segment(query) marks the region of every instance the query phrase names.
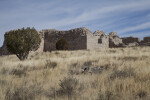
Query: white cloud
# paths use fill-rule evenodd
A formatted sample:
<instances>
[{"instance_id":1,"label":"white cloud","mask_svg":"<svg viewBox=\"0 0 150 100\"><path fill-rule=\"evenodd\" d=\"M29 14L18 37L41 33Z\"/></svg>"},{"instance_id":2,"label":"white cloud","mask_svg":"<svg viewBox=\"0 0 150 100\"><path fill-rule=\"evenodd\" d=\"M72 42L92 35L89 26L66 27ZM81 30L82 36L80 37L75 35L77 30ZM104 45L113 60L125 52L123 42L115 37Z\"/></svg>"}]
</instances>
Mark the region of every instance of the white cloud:
<instances>
[{"instance_id":1,"label":"white cloud","mask_svg":"<svg viewBox=\"0 0 150 100\"><path fill-rule=\"evenodd\" d=\"M39 4L38 2L34 3L27 3L25 0L18 1L20 5L21 3L22 5L18 7L10 9L8 6L9 10L5 10L7 11L0 9L0 15L1 13L0 20L0 27L2 28L0 32L4 33L3 32L7 31L8 27L17 29L17 28L29 26L33 26L38 29L49 28L55 28L69 26L77 25L79 26L83 23L91 24L88 22L90 21L99 20L101 26L105 26L103 28L107 30L108 29L114 28L116 25L114 24L116 20L117 21L118 18L114 18L117 16L122 17L128 17L128 14L136 13L134 12L149 10L150 8L150 1L148 0L101 0L101 2L96 2L93 4L89 4L88 1L83 2L84 0L80 2L77 4L72 4L72 0L58 0L46 2L39 1L42 2ZM149 25L150 27L150 22L146 22L148 23L142 23L142 24L130 27L127 27L116 32L121 33L148 28ZM61 13L66 14L66 16L65 17L61 17ZM23 5L23 4L25 2L29 5ZM148 15L145 20L149 19ZM55 17L60 16L60 19ZM89 26L90 29L93 26ZM94 1L95 0L91 1L94 2ZM7 4L6 7L7 8Z\"/></svg>"},{"instance_id":2,"label":"white cloud","mask_svg":"<svg viewBox=\"0 0 150 100\"><path fill-rule=\"evenodd\" d=\"M142 39L143 37L150 36L150 31L147 31L143 32L134 33L126 34L122 34L121 37L127 37L131 36L138 37Z\"/></svg>"},{"instance_id":3,"label":"white cloud","mask_svg":"<svg viewBox=\"0 0 150 100\"><path fill-rule=\"evenodd\" d=\"M127 32L140 30L150 28L150 22L145 22L147 23L143 23L139 25L133 26L131 28L131 26L124 29L119 30L118 33L122 34L120 33L126 33Z\"/></svg>"},{"instance_id":4,"label":"white cloud","mask_svg":"<svg viewBox=\"0 0 150 100\"><path fill-rule=\"evenodd\" d=\"M97 19L102 19L108 17L110 17L116 15L120 15L122 13L127 13L143 10L148 9L150 8L149 6L150 2L144 2L140 1L142 2L137 2L133 1L135 2L121 4L119 3L115 5L110 5L105 7L101 6L103 7L95 7L89 10L89 9L84 11L79 15L76 17L69 16L65 18L61 18L60 20L53 20L50 24L44 23L47 24L49 26L59 27L62 26L75 24L89 21ZM79 10L77 9L73 11L72 12L76 13ZM68 13L72 14L71 11L70 9L70 12ZM72 9L74 8L70 8Z\"/></svg>"}]
</instances>

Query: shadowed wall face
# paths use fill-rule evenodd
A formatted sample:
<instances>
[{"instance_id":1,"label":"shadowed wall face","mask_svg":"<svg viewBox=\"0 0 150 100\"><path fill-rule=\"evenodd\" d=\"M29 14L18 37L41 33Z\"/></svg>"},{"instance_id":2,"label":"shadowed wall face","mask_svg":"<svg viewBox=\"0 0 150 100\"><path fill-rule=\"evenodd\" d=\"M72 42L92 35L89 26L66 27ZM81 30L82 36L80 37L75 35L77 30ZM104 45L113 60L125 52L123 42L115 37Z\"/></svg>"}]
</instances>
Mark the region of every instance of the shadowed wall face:
<instances>
[{"instance_id":1,"label":"shadowed wall face","mask_svg":"<svg viewBox=\"0 0 150 100\"><path fill-rule=\"evenodd\" d=\"M108 48L109 46L109 37L102 31L97 31L92 34L90 30L86 28L76 28L78 29L73 29L68 31L64 31L50 30L43 30L44 38L44 50L45 52L48 51L56 50L56 45L57 41L61 39L61 38L65 38L66 40L69 44L69 50L84 50L88 49L90 50L95 49Z\"/></svg>"},{"instance_id":2,"label":"shadowed wall face","mask_svg":"<svg viewBox=\"0 0 150 100\"><path fill-rule=\"evenodd\" d=\"M44 51L49 51L56 50L56 45L57 41L61 39L62 37L66 39L66 40L69 44L69 50L78 50L87 49L86 43L87 41L86 35L82 35L83 32L73 30L67 31L57 31L52 30L48 31L45 31L44 34L45 34L44 39Z\"/></svg>"},{"instance_id":3,"label":"shadowed wall face","mask_svg":"<svg viewBox=\"0 0 150 100\"><path fill-rule=\"evenodd\" d=\"M145 37L144 40L144 42L150 42L150 37Z\"/></svg>"},{"instance_id":4,"label":"shadowed wall face","mask_svg":"<svg viewBox=\"0 0 150 100\"><path fill-rule=\"evenodd\" d=\"M138 38L134 37L125 37L127 38L122 38L122 40L124 44L133 43L135 42L140 43L142 41Z\"/></svg>"},{"instance_id":5,"label":"shadowed wall face","mask_svg":"<svg viewBox=\"0 0 150 100\"><path fill-rule=\"evenodd\" d=\"M5 39L6 37L7 31L4 36L4 41L3 45L0 49L0 56L3 55L8 55L13 54L9 52L7 48Z\"/></svg>"}]
</instances>

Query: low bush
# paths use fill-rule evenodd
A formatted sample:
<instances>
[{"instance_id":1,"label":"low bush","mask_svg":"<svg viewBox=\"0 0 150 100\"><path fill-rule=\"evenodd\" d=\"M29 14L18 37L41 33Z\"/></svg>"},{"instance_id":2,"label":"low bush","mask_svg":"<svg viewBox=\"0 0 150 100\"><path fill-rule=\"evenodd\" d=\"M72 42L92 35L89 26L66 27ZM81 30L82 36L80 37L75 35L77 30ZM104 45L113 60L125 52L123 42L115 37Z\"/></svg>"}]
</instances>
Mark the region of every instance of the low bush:
<instances>
[{"instance_id":1,"label":"low bush","mask_svg":"<svg viewBox=\"0 0 150 100\"><path fill-rule=\"evenodd\" d=\"M19 87L16 87L13 91L9 89L7 90L5 96L5 100L35 100L35 97L33 92L32 94L32 90L31 92L28 88Z\"/></svg>"},{"instance_id":2,"label":"low bush","mask_svg":"<svg viewBox=\"0 0 150 100\"><path fill-rule=\"evenodd\" d=\"M69 44L66 40L65 38L61 38L61 39L57 41L56 45L56 49L59 50L68 50L69 48Z\"/></svg>"},{"instance_id":3,"label":"low bush","mask_svg":"<svg viewBox=\"0 0 150 100\"><path fill-rule=\"evenodd\" d=\"M68 99L72 97L71 96L77 93L78 89L78 85L79 83L77 79L72 77L66 77L62 80L60 80L60 85L59 83L60 89L57 91L58 95L67 95L68 97Z\"/></svg>"},{"instance_id":4,"label":"low bush","mask_svg":"<svg viewBox=\"0 0 150 100\"><path fill-rule=\"evenodd\" d=\"M134 76L134 72L133 69L129 68L130 69L117 70L116 70L111 74L110 79L121 78L119 79L124 78L125 78Z\"/></svg>"},{"instance_id":5,"label":"low bush","mask_svg":"<svg viewBox=\"0 0 150 100\"><path fill-rule=\"evenodd\" d=\"M47 60L45 66L47 68L55 68L57 65L57 63L50 60Z\"/></svg>"},{"instance_id":6,"label":"low bush","mask_svg":"<svg viewBox=\"0 0 150 100\"><path fill-rule=\"evenodd\" d=\"M31 85L27 84L27 81L24 81L24 83L20 85L19 86L10 84L9 88L8 86L5 92L5 95L4 100L37 100L38 97L38 100L42 100L40 98L42 94L43 90L43 88L41 84L35 83Z\"/></svg>"},{"instance_id":7,"label":"low bush","mask_svg":"<svg viewBox=\"0 0 150 100\"><path fill-rule=\"evenodd\" d=\"M99 93L98 96L98 100L116 100L115 97L116 99L116 95L112 93L114 92L109 91L104 92L106 93Z\"/></svg>"},{"instance_id":8,"label":"low bush","mask_svg":"<svg viewBox=\"0 0 150 100\"><path fill-rule=\"evenodd\" d=\"M142 90L140 91L139 91L137 95L139 98L143 98L147 96L147 92Z\"/></svg>"}]
</instances>

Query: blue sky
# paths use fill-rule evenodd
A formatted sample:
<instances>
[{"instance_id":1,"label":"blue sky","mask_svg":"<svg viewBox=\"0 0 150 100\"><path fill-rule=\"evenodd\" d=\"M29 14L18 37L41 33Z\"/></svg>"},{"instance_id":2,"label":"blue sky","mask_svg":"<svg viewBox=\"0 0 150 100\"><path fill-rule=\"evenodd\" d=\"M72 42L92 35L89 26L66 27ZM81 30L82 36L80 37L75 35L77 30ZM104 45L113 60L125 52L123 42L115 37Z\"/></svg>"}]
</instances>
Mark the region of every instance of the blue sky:
<instances>
[{"instance_id":1,"label":"blue sky","mask_svg":"<svg viewBox=\"0 0 150 100\"><path fill-rule=\"evenodd\" d=\"M51 29L66 30L75 28L80 27L87 27L93 32L97 30L104 30L108 35L108 33L113 31L117 32L120 37L133 36L134 36L142 38L145 36L150 36L150 0L0 0L0 46L2 45L4 38L4 33L10 30L16 29L24 27L34 27L38 30L45 29Z\"/></svg>"}]
</instances>

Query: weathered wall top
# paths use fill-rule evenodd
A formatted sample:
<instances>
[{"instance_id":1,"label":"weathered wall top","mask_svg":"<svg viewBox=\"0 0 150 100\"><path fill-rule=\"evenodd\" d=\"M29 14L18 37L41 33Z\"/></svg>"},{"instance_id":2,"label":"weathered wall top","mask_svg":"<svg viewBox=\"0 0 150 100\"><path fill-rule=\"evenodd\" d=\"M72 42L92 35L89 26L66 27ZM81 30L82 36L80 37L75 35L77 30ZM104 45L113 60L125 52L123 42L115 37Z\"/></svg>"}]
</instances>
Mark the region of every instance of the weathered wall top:
<instances>
[{"instance_id":1,"label":"weathered wall top","mask_svg":"<svg viewBox=\"0 0 150 100\"><path fill-rule=\"evenodd\" d=\"M109 35L109 47L113 48L114 47L120 47L124 44L122 44L122 39L120 38L119 37L116 32L110 32Z\"/></svg>"},{"instance_id":2,"label":"weathered wall top","mask_svg":"<svg viewBox=\"0 0 150 100\"><path fill-rule=\"evenodd\" d=\"M74 33L82 35L91 35L92 33L88 28L82 27L81 28L77 28L69 30L64 30L63 32L63 30L49 29L44 29L41 31L39 32L42 32L50 34L63 34Z\"/></svg>"},{"instance_id":3,"label":"weathered wall top","mask_svg":"<svg viewBox=\"0 0 150 100\"><path fill-rule=\"evenodd\" d=\"M111 32L110 31L109 36L117 36L118 38L117 32Z\"/></svg>"},{"instance_id":4,"label":"weathered wall top","mask_svg":"<svg viewBox=\"0 0 150 100\"><path fill-rule=\"evenodd\" d=\"M94 36L98 36L105 35L106 36L105 32L102 30L98 30L93 33Z\"/></svg>"}]
</instances>

